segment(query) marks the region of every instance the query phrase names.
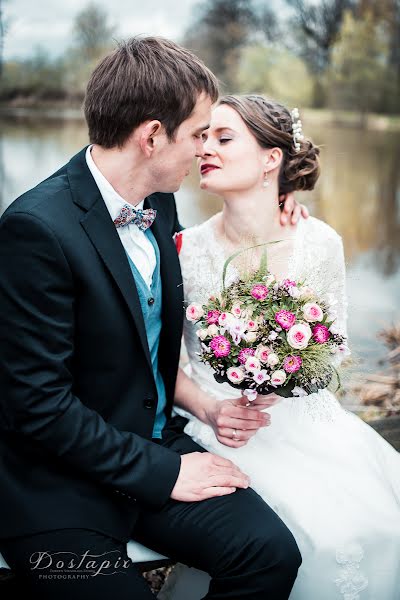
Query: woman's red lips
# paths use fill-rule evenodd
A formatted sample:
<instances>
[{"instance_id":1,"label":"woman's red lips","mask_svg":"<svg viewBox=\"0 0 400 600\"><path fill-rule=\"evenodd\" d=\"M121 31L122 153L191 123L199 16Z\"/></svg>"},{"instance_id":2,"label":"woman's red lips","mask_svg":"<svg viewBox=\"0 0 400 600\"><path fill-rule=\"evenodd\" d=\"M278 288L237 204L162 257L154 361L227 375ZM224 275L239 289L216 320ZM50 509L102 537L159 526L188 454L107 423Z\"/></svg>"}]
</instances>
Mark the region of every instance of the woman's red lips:
<instances>
[{"instance_id":1,"label":"woman's red lips","mask_svg":"<svg viewBox=\"0 0 400 600\"><path fill-rule=\"evenodd\" d=\"M201 166L200 171L202 175L214 169L216 169L220 168L215 165L209 164L205 164Z\"/></svg>"}]
</instances>

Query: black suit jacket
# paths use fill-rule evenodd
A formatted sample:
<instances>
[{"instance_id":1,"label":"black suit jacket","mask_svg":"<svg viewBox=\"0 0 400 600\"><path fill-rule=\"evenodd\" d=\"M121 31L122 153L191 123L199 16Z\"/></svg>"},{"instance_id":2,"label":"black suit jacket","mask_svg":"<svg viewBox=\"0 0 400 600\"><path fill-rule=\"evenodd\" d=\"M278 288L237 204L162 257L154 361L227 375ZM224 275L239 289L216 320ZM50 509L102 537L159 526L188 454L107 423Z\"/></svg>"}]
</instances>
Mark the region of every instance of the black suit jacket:
<instances>
[{"instance_id":1,"label":"black suit jacket","mask_svg":"<svg viewBox=\"0 0 400 600\"><path fill-rule=\"evenodd\" d=\"M0 220L0 435L0 537L16 536L54 528L81 527L99 530L123 540L128 539L141 505L157 510L166 503L175 484L180 468L180 455L151 442L157 398L143 317L137 292L124 249L99 191L86 164L84 149L55 174L13 202ZM158 215L152 228L160 249L163 292L162 329L159 352L159 364L167 394L166 416L170 418L179 356L183 314L182 282L178 258L172 236L179 228L173 194L156 193L146 199L145 206L157 209Z\"/></svg>"}]
</instances>

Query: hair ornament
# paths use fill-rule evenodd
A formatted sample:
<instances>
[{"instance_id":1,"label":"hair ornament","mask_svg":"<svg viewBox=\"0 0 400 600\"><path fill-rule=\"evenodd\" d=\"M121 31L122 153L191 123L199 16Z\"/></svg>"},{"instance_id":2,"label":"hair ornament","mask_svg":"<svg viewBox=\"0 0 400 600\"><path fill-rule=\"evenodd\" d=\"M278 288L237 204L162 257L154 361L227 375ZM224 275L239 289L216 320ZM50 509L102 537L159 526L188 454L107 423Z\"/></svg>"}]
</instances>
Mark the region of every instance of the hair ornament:
<instances>
[{"instance_id":1,"label":"hair ornament","mask_svg":"<svg viewBox=\"0 0 400 600\"><path fill-rule=\"evenodd\" d=\"M302 123L300 119L300 114L298 108L294 108L291 112L292 127L293 135L293 140L296 152L299 152L301 148L300 141L304 139L302 128Z\"/></svg>"}]
</instances>

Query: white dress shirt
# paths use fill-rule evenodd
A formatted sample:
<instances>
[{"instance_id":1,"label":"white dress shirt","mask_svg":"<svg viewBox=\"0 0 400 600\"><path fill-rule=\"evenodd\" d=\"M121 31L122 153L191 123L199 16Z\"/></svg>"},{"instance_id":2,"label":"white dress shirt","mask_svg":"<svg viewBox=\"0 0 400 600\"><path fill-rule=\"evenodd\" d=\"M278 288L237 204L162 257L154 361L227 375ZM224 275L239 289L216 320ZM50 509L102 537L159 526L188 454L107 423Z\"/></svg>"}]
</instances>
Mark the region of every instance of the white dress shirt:
<instances>
[{"instance_id":1,"label":"white dress shirt","mask_svg":"<svg viewBox=\"0 0 400 600\"><path fill-rule=\"evenodd\" d=\"M117 232L126 251L150 289L153 273L156 266L156 257L153 245L142 231L135 224L131 223L117 228ZM88 167L92 174L102 196L113 221L117 216L124 205L130 203L123 199L102 174L94 162L91 153L92 146L88 146L86 153L86 160ZM136 209L143 209L144 199L133 207Z\"/></svg>"}]
</instances>

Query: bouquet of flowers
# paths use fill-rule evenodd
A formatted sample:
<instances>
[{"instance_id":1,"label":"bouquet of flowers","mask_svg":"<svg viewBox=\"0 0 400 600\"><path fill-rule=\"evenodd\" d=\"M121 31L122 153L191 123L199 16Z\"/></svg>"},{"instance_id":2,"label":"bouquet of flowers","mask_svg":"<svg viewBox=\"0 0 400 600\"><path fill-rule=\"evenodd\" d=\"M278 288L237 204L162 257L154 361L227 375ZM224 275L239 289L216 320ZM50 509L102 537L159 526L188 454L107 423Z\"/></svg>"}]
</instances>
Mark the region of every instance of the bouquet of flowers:
<instances>
[{"instance_id":1,"label":"bouquet of flowers","mask_svg":"<svg viewBox=\"0 0 400 600\"><path fill-rule=\"evenodd\" d=\"M346 339L335 331L331 307L308 286L305 281L293 281L286 279L279 281L267 270L265 254L259 270L225 287L225 277L228 264L238 253L226 260L223 276L223 285L221 293L211 296L204 304L192 303L186 308L186 318L199 326L196 333L201 342L200 360L212 367L217 382L228 382L231 386L243 390L249 401L254 400L257 394L268 394L273 392L283 397L308 395L328 386L336 372L339 388L340 380L334 365L335 354L347 352Z\"/></svg>"}]
</instances>

